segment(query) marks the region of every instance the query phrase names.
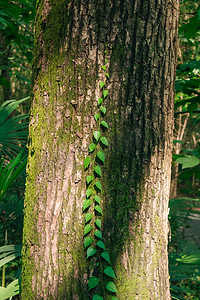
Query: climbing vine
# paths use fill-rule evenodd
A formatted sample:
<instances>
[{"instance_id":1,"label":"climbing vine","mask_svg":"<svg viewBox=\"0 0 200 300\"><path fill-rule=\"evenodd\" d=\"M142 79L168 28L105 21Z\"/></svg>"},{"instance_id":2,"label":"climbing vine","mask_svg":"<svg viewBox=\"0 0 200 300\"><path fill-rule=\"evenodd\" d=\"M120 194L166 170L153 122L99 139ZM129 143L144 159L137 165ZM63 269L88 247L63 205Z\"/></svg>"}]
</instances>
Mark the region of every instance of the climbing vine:
<instances>
[{"instance_id":1,"label":"climbing vine","mask_svg":"<svg viewBox=\"0 0 200 300\"><path fill-rule=\"evenodd\" d=\"M105 135L108 126L107 122L103 119L106 113L106 108L104 105L104 101L108 95L108 91L105 87L105 81L99 81L99 85L101 90L101 94L97 102L98 112L95 113L94 118L98 127L93 133L93 139L89 146L89 154L84 161L84 167L85 171L91 168L91 174L86 177L86 183L87 187L86 192L86 198L83 203L83 211L85 215L84 238L84 246L86 250L87 258L96 257L97 262L94 271L96 276L90 276L88 284L89 291L104 285L106 290L113 293L112 300L118 299L114 295L118 292L113 281L116 277L113 269L110 264L110 258L103 241L102 232L102 220L103 213L101 205L101 200L102 186L101 182L102 174L102 167L105 163L105 157L104 150L108 145L108 141ZM105 63L102 67L105 80L110 77L106 70L107 58L106 60L107 52L107 48L105 51ZM97 293L93 296L92 300L103 300L102 296ZM98 271L95 269L98 268Z\"/></svg>"}]
</instances>

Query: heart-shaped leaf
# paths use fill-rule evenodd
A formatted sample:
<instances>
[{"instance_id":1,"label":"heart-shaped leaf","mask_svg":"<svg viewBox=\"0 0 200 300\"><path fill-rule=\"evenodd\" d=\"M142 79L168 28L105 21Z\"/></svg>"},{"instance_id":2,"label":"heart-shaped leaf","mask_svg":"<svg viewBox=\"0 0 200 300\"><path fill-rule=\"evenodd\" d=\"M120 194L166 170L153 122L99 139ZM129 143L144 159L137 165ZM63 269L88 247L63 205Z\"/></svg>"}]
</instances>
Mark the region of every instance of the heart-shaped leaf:
<instances>
[{"instance_id":1,"label":"heart-shaped leaf","mask_svg":"<svg viewBox=\"0 0 200 300\"><path fill-rule=\"evenodd\" d=\"M117 290L115 284L112 282L110 280L106 286L106 289L111 292L116 293L117 293Z\"/></svg>"},{"instance_id":2,"label":"heart-shaped leaf","mask_svg":"<svg viewBox=\"0 0 200 300\"><path fill-rule=\"evenodd\" d=\"M89 175L86 177L86 181L88 185L93 179L93 176Z\"/></svg>"},{"instance_id":3,"label":"heart-shaped leaf","mask_svg":"<svg viewBox=\"0 0 200 300\"><path fill-rule=\"evenodd\" d=\"M91 257L92 256L96 253L96 249L92 248L94 247L89 247L87 250L87 258Z\"/></svg>"},{"instance_id":4,"label":"heart-shaped leaf","mask_svg":"<svg viewBox=\"0 0 200 300\"><path fill-rule=\"evenodd\" d=\"M85 199L83 203L83 210L85 210L90 206L91 202L91 200L89 199Z\"/></svg>"},{"instance_id":5,"label":"heart-shaped leaf","mask_svg":"<svg viewBox=\"0 0 200 300\"><path fill-rule=\"evenodd\" d=\"M86 170L89 165L91 160L90 157L87 157L84 161L84 169Z\"/></svg>"},{"instance_id":6,"label":"heart-shaped leaf","mask_svg":"<svg viewBox=\"0 0 200 300\"><path fill-rule=\"evenodd\" d=\"M100 138L101 143L105 146L108 146L108 142L107 138L103 136L103 137Z\"/></svg>"},{"instance_id":7,"label":"heart-shaped leaf","mask_svg":"<svg viewBox=\"0 0 200 300\"><path fill-rule=\"evenodd\" d=\"M105 259L109 264L110 262L110 260L109 255L107 251L105 251L101 253L101 257Z\"/></svg>"},{"instance_id":8,"label":"heart-shaped leaf","mask_svg":"<svg viewBox=\"0 0 200 300\"><path fill-rule=\"evenodd\" d=\"M108 90L103 90L103 97L106 98L108 94Z\"/></svg>"},{"instance_id":9,"label":"heart-shaped leaf","mask_svg":"<svg viewBox=\"0 0 200 300\"><path fill-rule=\"evenodd\" d=\"M106 65L103 65L102 68L105 72L106 70Z\"/></svg>"},{"instance_id":10,"label":"heart-shaped leaf","mask_svg":"<svg viewBox=\"0 0 200 300\"><path fill-rule=\"evenodd\" d=\"M92 143L89 145L89 152L93 152L96 147L96 144Z\"/></svg>"},{"instance_id":11,"label":"heart-shaped leaf","mask_svg":"<svg viewBox=\"0 0 200 300\"><path fill-rule=\"evenodd\" d=\"M96 219L95 222L96 226L101 229L101 225L102 223L100 219Z\"/></svg>"},{"instance_id":12,"label":"heart-shaped leaf","mask_svg":"<svg viewBox=\"0 0 200 300\"><path fill-rule=\"evenodd\" d=\"M98 294L95 294L92 299L93 300L103 300L103 297Z\"/></svg>"},{"instance_id":13,"label":"heart-shaped leaf","mask_svg":"<svg viewBox=\"0 0 200 300\"><path fill-rule=\"evenodd\" d=\"M96 113L94 117L96 121L99 119L100 116L101 115Z\"/></svg>"},{"instance_id":14,"label":"heart-shaped leaf","mask_svg":"<svg viewBox=\"0 0 200 300\"><path fill-rule=\"evenodd\" d=\"M84 236L90 232L92 228L92 226L88 224L84 227Z\"/></svg>"},{"instance_id":15,"label":"heart-shaped leaf","mask_svg":"<svg viewBox=\"0 0 200 300\"><path fill-rule=\"evenodd\" d=\"M98 247L105 250L105 246L103 242L102 241L98 241L97 244Z\"/></svg>"},{"instance_id":16,"label":"heart-shaped leaf","mask_svg":"<svg viewBox=\"0 0 200 300\"><path fill-rule=\"evenodd\" d=\"M97 238L102 239L102 234L100 230L96 230L98 231L94 231L96 232L94 233L96 237L99 237Z\"/></svg>"},{"instance_id":17,"label":"heart-shaped leaf","mask_svg":"<svg viewBox=\"0 0 200 300\"><path fill-rule=\"evenodd\" d=\"M85 216L85 221L86 223L90 221L92 219L93 215L91 213L87 213Z\"/></svg>"},{"instance_id":18,"label":"heart-shaped leaf","mask_svg":"<svg viewBox=\"0 0 200 300\"><path fill-rule=\"evenodd\" d=\"M105 270L104 268L104 273L108 276L112 278L116 278L114 271L109 265Z\"/></svg>"},{"instance_id":19,"label":"heart-shaped leaf","mask_svg":"<svg viewBox=\"0 0 200 300\"><path fill-rule=\"evenodd\" d=\"M94 276L93 276L89 278L88 287L89 285L89 290L90 290L96 287L99 283L100 279Z\"/></svg>"},{"instance_id":20,"label":"heart-shaped leaf","mask_svg":"<svg viewBox=\"0 0 200 300\"><path fill-rule=\"evenodd\" d=\"M103 213L101 207L98 205L96 205L94 209L99 213L102 214Z\"/></svg>"},{"instance_id":21,"label":"heart-shaped leaf","mask_svg":"<svg viewBox=\"0 0 200 300\"><path fill-rule=\"evenodd\" d=\"M104 164L105 160L105 156L103 152L102 151L98 151L97 154L97 156Z\"/></svg>"},{"instance_id":22,"label":"heart-shaped leaf","mask_svg":"<svg viewBox=\"0 0 200 300\"><path fill-rule=\"evenodd\" d=\"M99 190L101 191L102 190L102 186L100 182L101 181L97 181L96 180L95 185L98 189Z\"/></svg>"},{"instance_id":23,"label":"heart-shaped leaf","mask_svg":"<svg viewBox=\"0 0 200 300\"><path fill-rule=\"evenodd\" d=\"M99 81L100 88L104 88L103 87L105 84L105 82L101 81L100 83Z\"/></svg>"},{"instance_id":24,"label":"heart-shaped leaf","mask_svg":"<svg viewBox=\"0 0 200 300\"><path fill-rule=\"evenodd\" d=\"M91 196L92 192L92 190L91 189L87 189L86 192L86 197L89 198Z\"/></svg>"},{"instance_id":25,"label":"heart-shaped leaf","mask_svg":"<svg viewBox=\"0 0 200 300\"><path fill-rule=\"evenodd\" d=\"M95 166L94 170L96 174L100 176L101 178L101 170L100 166Z\"/></svg>"},{"instance_id":26,"label":"heart-shaped leaf","mask_svg":"<svg viewBox=\"0 0 200 300\"><path fill-rule=\"evenodd\" d=\"M94 131L93 134L94 137L97 142L98 142L99 139L101 135L101 132L99 131Z\"/></svg>"},{"instance_id":27,"label":"heart-shaped leaf","mask_svg":"<svg viewBox=\"0 0 200 300\"><path fill-rule=\"evenodd\" d=\"M97 195L95 195L94 199L99 205L100 203L100 197Z\"/></svg>"},{"instance_id":28,"label":"heart-shaped leaf","mask_svg":"<svg viewBox=\"0 0 200 300\"><path fill-rule=\"evenodd\" d=\"M103 101L103 98L98 98L98 102L97 100L98 104L99 107Z\"/></svg>"},{"instance_id":29,"label":"heart-shaped leaf","mask_svg":"<svg viewBox=\"0 0 200 300\"><path fill-rule=\"evenodd\" d=\"M91 237L87 236L86 238L85 236L84 243L84 247L86 248L92 243L93 239Z\"/></svg>"},{"instance_id":30,"label":"heart-shaped leaf","mask_svg":"<svg viewBox=\"0 0 200 300\"><path fill-rule=\"evenodd\" d=\"M102 120L100 124L103 126L103 127L108 129L108 125L107 122L103 121Z\"/></svg>"},{"instance_id":31,"label":"heart-shaped leaf","mask_svg":"<svg viewBox=\"0 0 200 300\"><path fill-rule=\"evenodd\" d=\"M105 106L102 106L101 105L100 110L105 116L106 112L106 107Z\"/></svg>"},{"instance_id":32,"label":"heart-shaped leaf","mask_svg":"<svg viewBox=\"0 0 200 300\"><path fill-rule=\"evenodd\" d=\"M110 77L108 73L105 73L105 75L108 79Z\"/></svg>"}]
</instances>

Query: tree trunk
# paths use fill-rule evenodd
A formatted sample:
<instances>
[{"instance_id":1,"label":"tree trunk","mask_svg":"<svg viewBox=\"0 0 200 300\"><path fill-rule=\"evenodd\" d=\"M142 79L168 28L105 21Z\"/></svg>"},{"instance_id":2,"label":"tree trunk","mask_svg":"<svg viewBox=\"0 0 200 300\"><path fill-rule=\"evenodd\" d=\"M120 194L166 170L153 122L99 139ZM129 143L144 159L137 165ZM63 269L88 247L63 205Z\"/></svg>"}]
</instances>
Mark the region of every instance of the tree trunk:
<instances>
[{"instance_id":1,"label":"tree trunk","mask_svg":"<svg viewBox=\"0 0 200 300\"><path fill-rule=\"evenodd\" d=\"M103 170L103 235L117 279L115 281L118 291L117 297L122 300L127 299L170 299L167 248L168 225L167 224L172 144L174 83L175 75L178 1L149 0L121 1L100 0L96 1L45 0L38 2L35 38L34 69L34 85L30 127L28 171L26 189L25 206L22 289L22 300L37 299L92 299L93 291L88 291L87 282L95 266L87 261L83 245L83 235L84 219L82 207L86 189L85 179L87 174L82 166L96 125L93 115L97 109L97 100L100 95L99 81L103 79L103 71L105 44L107 44L107 55L110 78L106 83L109 93L105 103L107 109L106 120L109 125L108 135L109 145L106 156L106 164ZM111 299L111 295L104 294L104 299Z\"/></svg>"}]
</instances>

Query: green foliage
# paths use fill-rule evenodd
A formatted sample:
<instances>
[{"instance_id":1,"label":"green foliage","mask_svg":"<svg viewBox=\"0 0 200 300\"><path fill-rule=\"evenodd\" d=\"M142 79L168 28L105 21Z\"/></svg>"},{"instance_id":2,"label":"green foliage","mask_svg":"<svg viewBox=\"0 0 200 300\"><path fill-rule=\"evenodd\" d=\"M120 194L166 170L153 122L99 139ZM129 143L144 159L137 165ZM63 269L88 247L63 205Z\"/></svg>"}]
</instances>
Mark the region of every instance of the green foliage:
<instances>
[{"instance_id":1,"label":"green foliage","mask_svg":"<svg viewBox=\"0 0 200 300\"><path fill-rule=\"evenodd\" d=\"M0 267L4 265L18 257L22 257L21 256L22 245L7 245L0 247Z\"/></svg>"},{"instance_id":2,"label":"green foliage","mask_svg":"<svg viewBox=\"0 0 200 300\"><path fill-rule=\"evenodd\" d=\"M93 296L92 300L103 300L103 296L102 298L99 294L97 294Z\"/></svg>"},{"instance_id":3,"label":"green foliage","mask_svg":"<svg viewBox=\"0 0 200 300\"><path fill-rule=\"evenodd\" d=\"M10 158L17 155L24 146L26 145L28 133L28 115L21 115L11 116L17 109L19 105L30 98L31 97L26 97L26 98L18 100L9 100L4 102L0 107L0 151L4 156L8 156Z\"/></svg>"},{"instance_id":4,"label":"green foliage","mask_svg":"<svg viewBox=\"0 0 200 300\"><path fill-rule=\"evenodd\" d=\"M19 279L17 279L13 281L5 288L4 287L0 287L0 299L3 300L14 297L14 296L19 294L20 288Z\"/></svg>"},{"instance_id":5,"label":"green foliage","mask_svg":"<svg viewBox=\"0 0 200 300\"><path fill-rule=\"evenodd\" d=\"M100 204L101 200L99 195L102 191L101 176L102 178L102 170L100 166L105 163L105 155L103 149L109 145L106 137L101 135L108 127L108 123L104 120L100 119L106 115L106 107L101 105L108 94L108 90L104 89L106 82L102 80L99 84L103 97L99 97L97 102L98 106L98 112L96 112L94 116L97 126L99 126L93 133L93 137L94 143L89 144L89 154L93 153L92 156L88 156L84 161L84 169L86 170L94 164L93 171L94 176L90 175L87 175L86 180L87 185L90 185L90 189L86 189L86 198L83 203L83 211L86 211L85 219L84 236L86 236L84 240L84 245L88 258L95 256L97 261L95 269L96 274L101 278L105 277L105 279L110 278L115 279L115 274L110 265L109 253L106 250L101 230L102 224L101 218L103 214L103 211ZM104 292L108 291L114 293L118 292L117 291L115 284L110 281L106 284L106 280L101 282L99 278L95 276L89 278L88 284L89 290L94 289L99 285L103 288ZM102 295L95 294L92 300L98 300L103 299ZM94 206L91 205L91 199L87 199L94 193ZM101 68L106 72L106 65L107 61L105 61L105 65ZM103 74L105 77L109 78L108 72ZM93 240L90 235L95 235ZM93 207L93 212L87 212L92 209ZM91 230L95 227L95 231ZM105 264L109 264L106 267ZM117 299L115 296L113 299Z\"/></svg>"},{"instance_id":6,"label":"green foliage","mask_svg":"<svg viewBox=\"0 0 200 300\"><path fill-rule=\"evenodd\" d=\"M200 292L200 288L198 288L200 275L200 250L197 245L191 242L189 244L187 240L184 236L185 229L189 226L188 220L190 220L199 215L199 211L194 209L199 207L200 203L199 199L185 198L176 198L170 200L170 218L172 241L169 245L169 260L170 282L171 292L172 299L198 299L198 293ZM193 286L196 285L196 288Z\"/></svg>"},{"instance_id":7,"label":"green foliage","mask_svg":"<svg viewBox=\"0 0 200 300\"><path fill-rule=\"evenodd\" d=\"M27 160L27 156L25 155L24 157L24 150L22 150L18 155L17 157L12 159L10 163L6 164L6 162L4 158L1 159L0 164L0 201L2 201L6 194L6 193L13 183L24 169L25 169Z\"/></svg>"},{"instance_id":8,"label":"green foliage","mask_svg":"<svg viewBox=\"0 0 200 300\"><path fill-rule=\"evenodd\" d=\"M0 0L0 19L1 41L1 53L0 76L0 85L6 86L10 86L10 82L5 75L4 77L5 72L10 76L15 83L15 87L16 91L22 93L22 87L20 90L20 86L23 87L25 94L30 91L31 79L31 67L30 65L32 60L33 46L33 25L35 13L35 1L31 0L24 1L24 0L9 1L5 0Z\"/></svg>"},{"instance_id":9,"label":"green foliage","mask_svg":"<svg viewBox=\"0 0 200 300\"><path fill-rule=\"evenodd\" d=\"M108 276L112 278L116 278L115 274L113 270L109 265L105 270L104 268L104 273Z\"/></svg>"},{"instance_id":10,"label":"green foliage","mask_svg":"<svg viewBox=\"0 0 200 300\"><path fill-rule=\"evenodd\" d=\"M106 286L106 289L111 292L116 293L117 293L117 290L115 284L112 282L110 280Z\"/></svg>"},{"instance_id":11,"label":"green foliage","mask_svg":"<svg viewBox=\"0 0 200 300\"><path fill-rule=\"evenodd\" d=\"M85 236L84 243L85 248L86 248L92 243L93 239L91 237L87 236L86 238Z\"/></svg>"},{"instance_id":12,"label":"green foliage","mask_svg":"<svg viewBox=\"0 0 200 300\"><path fill-rule=\"evenodd\" d=\"M100 280L100 279L94 276L93 276L91 277L90 278L88 283L89 289L90 290L94 288L99 284Z\"/></svg>"},{"instance_id":13,"label":"green foliage","mask_svg":"<svg viewBox=\"0 0 200 300\"><path fill-rule=\"evenodd\" d=\"M87 169L90 163L90 159L91 161L90 157L87 157L84 161L84 169Z\"/></svg>"},{"instance_id":14,"label":"green foliage","mask_svg":"<svg viewBox=\"0 0 200 300\"><path fill-rule=\"evenodd\" d=\"M83 203L83 210L85 210L90 206L91 202L91 200L89 199L85 199Z\"/></svg>"},{"instance_id":15,"label":"green foliage","mask_svg":"<svg viewBox=\"0 0 200 300\"><path fill-rule=\"evenodd\" d=\"M100 176L101 178L101 170L100 166L96 165L98 166L95 166L94 170L96 174Z\"/></svg>"}]
</instances>

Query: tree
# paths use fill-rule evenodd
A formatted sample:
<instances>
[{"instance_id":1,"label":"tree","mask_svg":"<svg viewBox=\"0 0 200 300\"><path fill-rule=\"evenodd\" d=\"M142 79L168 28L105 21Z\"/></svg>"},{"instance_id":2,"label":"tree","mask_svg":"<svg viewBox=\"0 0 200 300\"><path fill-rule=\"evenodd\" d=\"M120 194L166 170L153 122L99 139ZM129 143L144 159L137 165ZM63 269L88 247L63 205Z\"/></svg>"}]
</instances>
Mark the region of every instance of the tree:
<instances>
[{"instance_id":1,"label":"tree","mask_svg":"<svg viewBox=\"0 0 200 300\"><path fill-rule=\"evenodd\" d=\"M28 170L26 189L23 249L22 299L92 299L94 289L88 292L88 278L96 273L95 258L87 262L83 244L84 218L82 208L82 203L85 197L87 171L84 173L83 162L88 153L88 145L97 126L93 116L97 109L96 101L101 93L99 83L103 78L103 67L105 58L105 50L107 45L107 66L110 76L105 82L110 95L104 100L107 110L105 119L109 125L107 136L109 141L102 181L103 191L103 235L117 279L115 283L118 290L117 299L170 299L167 251L167 243L168 227L167 223L172 144L174 83L175 75L177 30L178 1L74 1L38 1L36 19L34 60L33 64L34 76L33 96L30 128ZM104 295L105 290L101 286L96 289L107 299L111 299L111 295Z\"/></svg>"}]
</instances>

